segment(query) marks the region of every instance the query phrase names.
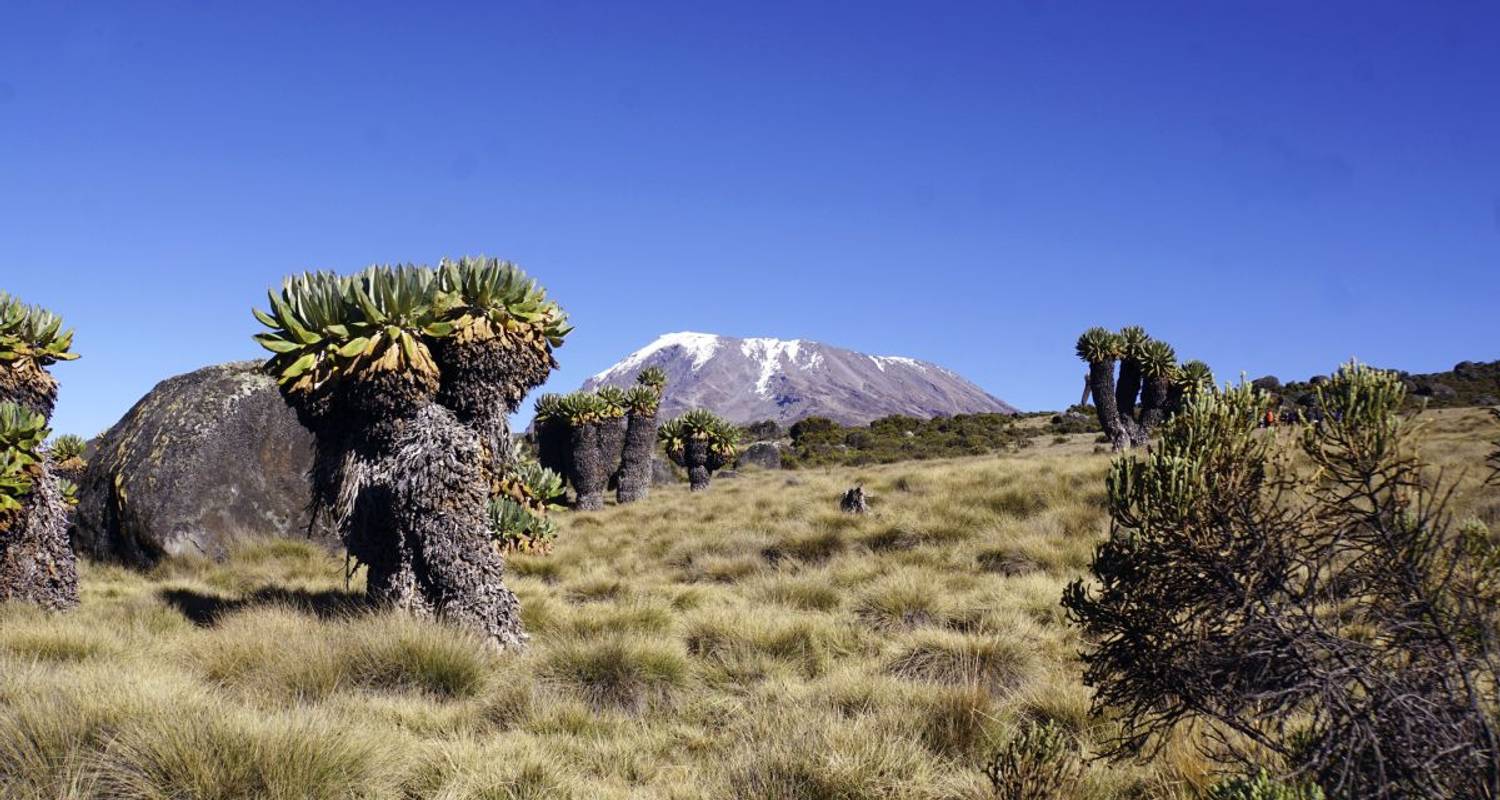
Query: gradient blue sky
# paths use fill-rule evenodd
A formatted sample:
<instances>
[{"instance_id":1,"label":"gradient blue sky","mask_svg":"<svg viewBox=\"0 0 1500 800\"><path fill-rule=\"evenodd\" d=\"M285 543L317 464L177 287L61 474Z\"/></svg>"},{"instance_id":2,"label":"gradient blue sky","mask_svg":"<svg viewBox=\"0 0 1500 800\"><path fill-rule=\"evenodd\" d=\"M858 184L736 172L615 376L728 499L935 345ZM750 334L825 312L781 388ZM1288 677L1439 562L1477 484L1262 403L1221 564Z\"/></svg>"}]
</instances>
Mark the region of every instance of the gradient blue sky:
<instances>
[{"instance_id":1,"label":"gradient blue sky","mask_svg":"<svg viewBox=\"0 0 1500 800\"><path fill-rule=\"evenodd\" d=\"M1059 408L1077 400L1081 371L1071 345L1084 326L1139 323L1220 372L1306 377L1350 357L1418 371L1445 369L1460 359L1500 359L1495 326L1500 270L1500 5L1492 2L886 2L92 3L9 0L0 6L0 286L61 312L77 329L81 360L55 368L63 389L55 429L92 435L110 424L158 380L208 363L258 356L249 308L288 272L482 252L515 259L543 281L578 323L548 389L567 389L667 330L810 338L875 353L909 355L946 364L1023 409Z\"/></svg>"}]
</instances>

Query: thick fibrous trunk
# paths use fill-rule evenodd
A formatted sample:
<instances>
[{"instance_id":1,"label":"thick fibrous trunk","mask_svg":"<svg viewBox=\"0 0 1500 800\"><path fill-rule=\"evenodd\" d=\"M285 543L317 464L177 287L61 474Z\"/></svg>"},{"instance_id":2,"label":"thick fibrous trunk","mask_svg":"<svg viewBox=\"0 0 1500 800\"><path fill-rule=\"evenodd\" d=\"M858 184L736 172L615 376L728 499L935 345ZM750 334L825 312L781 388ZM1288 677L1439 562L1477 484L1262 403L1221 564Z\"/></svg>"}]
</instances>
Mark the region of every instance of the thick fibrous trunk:
<instances>
[{"instance_id":1,"label":"thick fibrous trunk","mask_svg":"<svg viewBox=\"0 0 1500 800\"><path fill-rule=\"evenodd\" d=\"M55 478L43 468L37 477L20 513L10 518L10 530L0 531L0 601L27 601L51 610L66 610L78 605L76 561L68 537L68 511Z\"/></svg>"},{"instance_id":2,"label":"thick fibrous trunk","mask_svg":"<svg viewBox=\"0 0 1500 800\"><path fill-rule=\"evenodd\" d=\"M512 470L519 456L510 432L507 407L496 402L486 405L474 405L468 413L455 413L457 420L478 437L481 449L481 475L485 486L489 487Z\"/></svg>"},{"instance_id":3,"label":"thick fibrous trunk","mask_svg":"<svg viewBox=\"0 0 1500 800\"><path fill-rule=\"evenodd\" d=\"M528 389L540 384L553 365L549 352L506 337L486 339L441 339L432 345L437 372L379 372L362 376L331 398L288 397L315 433L318 453L313 476L317 497L330 508L350 555L367 568L367 595L373 603L420 615L433 616L479 633L500 649L524 646L518 599L503 583L504 561L489 530L488 506L492 484L508 471L516 458L507 420Z\"/></svg>"},{"instance_id":4,"label":"thick fibrous trunk","mask_svg":"<svg viewBox=\"0 0 1500 800\"><path fill-rule=\"evenodd\" d=\"M606 486L616 486L623 460L623 456L628 429L628 418L623 416L605 419L600 424L599 439L600 457L606 477Z\"/></svg>"},{"instance_id":5,"label":"thick fibrous trunk","mask_svg":"<svg viewBox=\"0 0 1500 800\"><path fill-rule=\"evenodd\" d=\"M631 413L628 420L616 496L619 504L635 502L644 499L648 494L651 482L651 461L655 450L657 433L657 420L655 416Z\"/></svg>"},{"instance_id":6,"label":"thick fibrous trunk","mask_svg":"<svg viewBox=\"0 0 1500 800\"><path fill-rule=\"evenodd\" d=\"M683 465L688 471L690 482L690 490L695 492L707 490L710 486L711 475L710 463L711 455L709 444L705 441L693 439L685 443L683 455Z\"/></svg>"},{"instance_id":7,"label":"thick fibrous trunk","mask_svg":"<svg viewBox=\"0 0 1500 800\"><path fill-rule=\"evenodd\" d=\"M585 424L571 427L570 481L573 485L576 495L575 508L579 510L597 510L604 508L604 495L609 475L605 467L600 446L600 426L596 424Z\"/></svg>"},{"instance_id":8,"label":"thick fibrous trunk","mask_svg":"<svg viewBox=\"0 0 1500 800\"><path fill-rule=\"evenodd\" d=\"M432 404L404 423L394 441L347 453L339 473L342 482L339 508L348 553L367 568L367 595L373 603L420 615L438 617L484 635L500 648L524 645L517 599L503 584L504 561L490 539L486 518L487 488L483 482L482 445L479 435L442 406Z\"/></svg>"},{"instance_id":9,"label":"thick fibrous trunk","mask_svg":"<svg viewBox=\"0 0 1500 800\"><path fill-rule=\"evenodd\" d=\"M1169 377L1154 377L1145 379L1145 387L1142 395L1141 426L1148 436L1165 420L1171 388L1171 381Z\"/></svg>"},{"instance_id":10,"label":"thick fibrous trunk","mask_svg":"<svg viewBox=\"0 0 1500 800\"><path fill-rule=\"evenodd\" d=\"M1116 408L1123 424L1136 420L1137 399L1142 389L1142 376L1139 362L1131 357L1120 360L1118 379L1115 389Z\"/></svg>"},{"instance_id":11,"label":"thick fibrous trunk","mask_svg":"<svg viewBox=\"0 0 1500 800\"><path fill-rule=\"evenodd\" d=\"M557 473L567 479L571 478L571 431L566 421L559 419L539 420L534 427L538 453L538 461L541 466Z\"/></svg>"},{"instance_id":12,"label":"thick fibrous trunk","mask_svg":"<svg viewBox=\"0 0 1500 800\"><path fill-rule=\"evenodd\" d=\"M30 492L23 500L21 510L0 517L0 602L12 600L30 602L51 610L67 610L78 604L76 559L68 535L68 510L56 478L45 463L36 466ZM57 383L51 376L29 359L0 363L0 402L11 402L49 419L57 398Z\"/></svg>"},{"instance_id":13,"label":"thick fibrous trunk","mask_svg":"<svg viewBox=\"0 0 1500 800\"><path fill-rule=\"evenodd\" d=\"M1113 361L1090 362L1089 377L1089 384L1100 424L1115 450L1128 448L1131 440L1129 434L1122 424L1116 404Z\"/></svg>"},{"instance_id":14,"label":"thick fibrous trunk","mask_svg":"<svg viewBox=\"0 0 1500 800\"><path fill-rule=\"evenodd\" d=\"M504 560L489 537L486 518L487 490L480 470L481 444L478 436L441 407L432 406L420 413L397 443L393 457L391 498L397 538L412 555L411 574L423 608L430 608L443 619L480 632L502 649L524 645L517 598L503 583Z\"/></svg>"}]
</instances>

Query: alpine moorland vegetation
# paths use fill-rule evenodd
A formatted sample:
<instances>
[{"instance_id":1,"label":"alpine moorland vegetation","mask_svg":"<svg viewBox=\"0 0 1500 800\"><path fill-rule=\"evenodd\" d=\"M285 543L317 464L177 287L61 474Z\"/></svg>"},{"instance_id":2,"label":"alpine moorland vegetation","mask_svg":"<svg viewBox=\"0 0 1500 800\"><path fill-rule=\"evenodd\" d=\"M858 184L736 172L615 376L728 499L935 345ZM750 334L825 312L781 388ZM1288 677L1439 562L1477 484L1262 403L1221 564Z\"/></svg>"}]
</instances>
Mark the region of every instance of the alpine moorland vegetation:
<instances>
[{"instance_id":1,"label":"alpine moorland vegetation","mask_svg":"<svg viewBox=\"0 0 1500 800\"><path fill-rule=\"evenodd\" d=\"M1057 775L1066 798L1198 800L1219 781L1220 766L1198 751L1208 740L1193 728L1171 731L1145 762L1097 762L1122 733L1118 720L1093 718L1079 654L1087 644L1058 602L1068 582L1085 574L1094 546L1108 537L1107 457L1093 455L1092 433L1006 455L721 477L714 492L694 495L684 486L657 488L647 502L555 517L558 533L551 555L510 555L506 584L520 596L530 647L496 652L480 634L364 604L362 573L346 584L342 560L296 540L245 545L226 562L170 557L145 573L94 563L82 564L81 608L62 618L19 604L0 606L0 796L11 798L439 798L817 798L923 800L996 797L988 770L1024 781ZM1476 410L1424 413L1419 453L1445 468L1483 464L1500 434L1500 421ZM1500 526L1500 503L1471 470L1452 499L1454 516ZM1224 782L1214 800L1309 799L1256 778ZM872 494L870 514L842 515L836 499L856 483Z\"/></svg>"},{"instance_id":2,"label":"alpine moorland vegetation","mask_svg":"<svg viewBox=\"0 0 1500 800\"><path fill-rule=\"evenodd\" d=\"M75 360L79 356L72 351L73 331L62 327L62 319L52 311L28 304L0 290L0 400L13 402L49 420L57 400L58 384L47 369L57 362Z\"/></svg>"},{"instance_id":3,"label":"alpine moorland vegetation","mask_svg":"<svg viewBox=\"0 0 1500 800\"><path fill-rule=\"evenodd\" d=\"M76 562L67 534L69 500L73 490L56 476L57 461L43 444L51 433L47 426L57 399L58 383L48 370L51 365L79 357L71 350L73 330L63 330L60 316L0 292L0 600L27 601L55 611L71 608L77 603Z\"/></svg>"},{"instance_id":4,"label":"alpine moorland vegetation","mask_svg":"<svg viewBox=\"0 0 1500 800\"><path fill-rule=\"evenodd\" d=\"M1405 387L1398 375L1351 362L1315 389L1325 418L1277 436L1257 428L1272 399L1251 385L1197 393L1168 421L1149 455L1117 459L1107 477L1111 534L1092 559L1089 578L1071 583L1063 604L1087 636L1085 681L1095 689L1094 716L1117 723L1112 754L1138 756L1190 724L1209 733L1216 755L1232 763L1269 768L1332 798L1446 798L1476 800L1500 796L1500 646L1494 635L1500 628L1500 543L1481 518L1455 523L1449 485L1419 451L1419 424L1404 413Z\"/></svg>"},{"instance_id":5,"label":"alpine moorland vegetation","mask_svg":"<svg viewBox=\"0 0 1500 800\"><path fill-rule=\"evenodd\" d=\"M81 479L87 463L84 457L88 444L82 437L72 434L62 434L49 439L47 443L48 456L53 470L60 478L75 483Z\"/></svg>"},{"instance_id":6,"label":"alpine moorland vegetation","mask_svg":"<svg viewBox=\"0 0 1500 800\"><path fill-rule=\"evenodd\" d=\"M528 391L541 384L556 365L553 353L570 330L559 306L515 265L489 258L462 258L436 267L376 266L349 277L321 271L287 278L280 293L268 292L270 311L255 310L256 318L270 330L255 337L272 354L265 367L316 439L315 495L332 516L350 557L365 570L368 596L377 603L419 615L433 615L477 631L496 647L517 646L524 642L516 600L502 580L505 548L529 537L547 537L550 528L540 517L551 500L552 482L544 468L522 470L506 420Z\"/></svg>"},{"instance_id":7,"label":"alpine moorland vegetation","mask_svg":"<svg viewBox=\"0 0 1500 800\"><path fill-rule=\"evenodd\" d=\"M782 465L787 468L838 465L860 466L867 464L957 457L1015 450L1029 445L1037 430L1019 425L1017 416L995 413L980 413L925 419L896 415L877 419L864 426L844 426L826 418L810 417L793 424L789 430L790 446L782 455Z\"/></svg>"}]
</instances>

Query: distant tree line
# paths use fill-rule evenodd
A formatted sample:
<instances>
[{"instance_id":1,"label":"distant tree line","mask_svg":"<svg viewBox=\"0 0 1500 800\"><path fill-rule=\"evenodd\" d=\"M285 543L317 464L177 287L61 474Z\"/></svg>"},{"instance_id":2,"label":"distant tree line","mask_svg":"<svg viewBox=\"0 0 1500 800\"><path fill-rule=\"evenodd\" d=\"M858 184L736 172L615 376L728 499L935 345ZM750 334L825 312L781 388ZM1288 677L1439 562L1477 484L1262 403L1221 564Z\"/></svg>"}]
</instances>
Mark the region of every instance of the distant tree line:
<instances>
[{"instance_id":1,"label":"distant tree line","mask_svg":"<svg viewBox=\"0 0 1500 800\"><path fill-rule=\"evenodd\" d=\"M758 422L745 426L745 440L755 441L789 438L791 444L783 449L782 462L784 468L868 464L989 454L1028 446L1035 433L1017 426L1017 416L997 413L978 413L924 419L901 415L883 417L863 426L843 425L824 417L809 417L795 423L784 431L774 422Z\"/></svg>"}]
</instances>

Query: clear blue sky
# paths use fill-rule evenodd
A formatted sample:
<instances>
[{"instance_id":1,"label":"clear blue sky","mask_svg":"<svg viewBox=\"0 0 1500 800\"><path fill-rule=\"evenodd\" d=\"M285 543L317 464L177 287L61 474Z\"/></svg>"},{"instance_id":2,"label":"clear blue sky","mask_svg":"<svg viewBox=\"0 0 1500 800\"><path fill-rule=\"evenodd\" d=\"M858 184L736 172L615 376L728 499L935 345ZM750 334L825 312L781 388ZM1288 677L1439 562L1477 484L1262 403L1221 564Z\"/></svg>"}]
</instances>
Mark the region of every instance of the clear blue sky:
<instances>
[{"instance_id":1,"label":"clear blue sky","mask_svg":"<svg viewBox=\"0 0 1500 800\"><path fill-rule=\"evenodd\" d=\"M1500 356L1495 318L1500 279L1500 5L1492 2L884 2L88 3L9 0L0 6L0 286L61 312L77 329L81 360L55 368L63 389L55 429L93 435L162 378L210 363L259 356L249 309L288 272L482 252L514 259L540 278L578 323L548 389L566 389L667 330L804 338L944 363L1021 408L1059 408L1077 400L1081 371L1071 344L1085 326L1139 323L1220 372L1305 377L1351 357L1422 372Z\"/></svg>"}]
</instances>

